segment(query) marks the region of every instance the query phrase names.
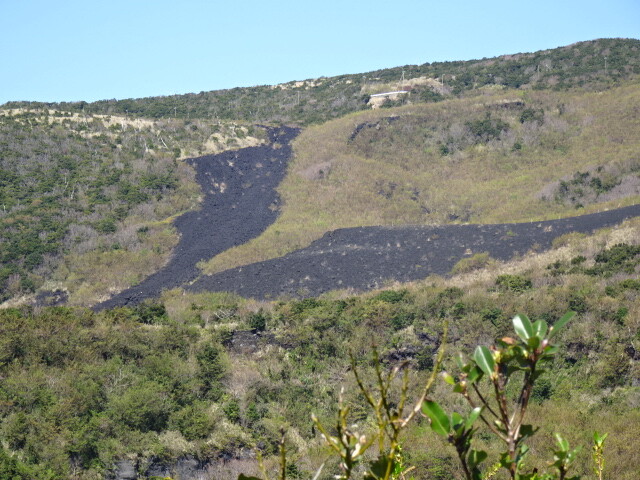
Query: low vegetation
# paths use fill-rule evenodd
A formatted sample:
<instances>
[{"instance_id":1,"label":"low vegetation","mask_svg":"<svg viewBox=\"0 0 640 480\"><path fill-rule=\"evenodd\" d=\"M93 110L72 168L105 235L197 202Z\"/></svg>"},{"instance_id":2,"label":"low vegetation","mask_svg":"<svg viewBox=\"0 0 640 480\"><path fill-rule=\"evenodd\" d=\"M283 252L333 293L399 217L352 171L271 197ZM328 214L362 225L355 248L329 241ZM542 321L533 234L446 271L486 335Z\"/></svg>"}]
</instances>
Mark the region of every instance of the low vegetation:
<instances>
[{"instance_id":1,"label":"low vegetation","mask_svg":"<svg viewBox=\"0 0 640 480\"><path fill-rule=\"evenodd\" d=\"M570 445L589 445L593 431L611 432L604 449L606 475L618 479L634 479L639 467L633 454L634 435L640 423L637 406L640 365L637 350L640 314L639 291L631 281L638 276L640 226L637 220L590 237L568 238L557 249L506 264L497 263L447 279L433 278L412 285L356 296L343 291L304 300L261 303L226 294L185 294L180 291L167 292L161 302L99 313L73 308L19 308L0 310L0 429L4 440L0 466L26 478L99 478L119 460L131 461L143 473L149 465L167 464L192 455L210 461L214 478L234 478L239 474L260 475L251 451L261 451L267 472L277 471L281 428L285 428L289 478L310 478L324 462L321 479L341 473L308 414L313 411L323 426L333 425L341 385L343 405L349 408L348 426L355 422L368 439L378 427L348 367L353 360L364 386L376 381L370 358L373 331L383 374L406 364L407 398L417 399L436 363L445 321L450 326L442 368L456 372L453 352L488 345L512 332L511 318L526 310L533 322L552 323L570 309L578 315L557 337L562 346L530 394L529 413L541 430L528 440L527 466L543 466L550 455L551 437L561 423L563 434ZM398 437L403 461L416 479L465 478L455 452L430 431L426 419L418 415ZM461 403L446 383L437 381L428 396L447 411L460 411ZM497 463L501 446L480 429L476 448L488 452L483 469ZM573 472L589 479L592 464L587 447L574 458ZM368 454L362 457L365 466L376 456ZM564 269L573 263L579 270ZM233 459L219 464L218 458ZM510 399L518 395L507 390Z\"/></svg>"},{"instance_id":2,"label":"low vegetation","mask_svg":"<svg viewBox=\"0 0 640 480\"><path fill-rule=\"evenodd\" d=\"M358 111L370 108L367 103L371 94L400 89L411 91L410 95L384 105L390 107L405 103L433 102L450 97L476 93L480 89L508 88L564 91L571 88L592 89L608 88L640 74L640 41L635 39L601 39L533 53L523 53L479 60L427 63L422 65L409 65L370 72L296 81L274 86L261 86L179 95L120 100L106 100L90 103L84 102L62 103L10 102L9 107L35 107L110 115L132 115L155 119L164 118L201 119L280 123L317 124Z\"/></svg>"}]
</instances>

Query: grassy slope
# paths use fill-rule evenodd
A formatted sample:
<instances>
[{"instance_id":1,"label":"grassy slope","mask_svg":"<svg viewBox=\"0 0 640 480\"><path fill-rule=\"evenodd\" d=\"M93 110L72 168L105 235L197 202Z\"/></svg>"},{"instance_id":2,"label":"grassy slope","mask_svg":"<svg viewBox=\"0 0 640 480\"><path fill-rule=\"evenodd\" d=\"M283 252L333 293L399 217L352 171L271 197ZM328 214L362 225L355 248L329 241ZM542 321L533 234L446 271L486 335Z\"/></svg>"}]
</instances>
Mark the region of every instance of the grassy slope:
<instances>
[{"instance_id":1,"label":"grassy slope","mask_svg":"<svg viewBox=\"0 0 640 480\"><path fill-rule=\"evenodd\" d=\"M447 223L452 222L496 223L538 220L570 216L635 203L640 198L623 191L613 197L588 195L584 199L556 198L561 178L570 181L578 170L615 179L637 179L640 119L637 107L640 101L640 84L632 84L597 93L499 90L433 104L414 105L359 113L306 129L294 143L295 158L279 190L284 202L280 217L261 237L221 254L203 266L205 274L235 266L275 257L306 245L326 232L337 228L370 225ZM475 136L467 123L484 121L488 113L493 124L501 120L506 129L490 138ZM521 123L520 118L527 109L544 113L544 120ZM505 100L524 103L510 108L501 107ZM369 124L351 140L357 125ZM451 151L442 155L443 145ZM582 200L585 208L576 208Z\"/></svg>"}]
</instances>

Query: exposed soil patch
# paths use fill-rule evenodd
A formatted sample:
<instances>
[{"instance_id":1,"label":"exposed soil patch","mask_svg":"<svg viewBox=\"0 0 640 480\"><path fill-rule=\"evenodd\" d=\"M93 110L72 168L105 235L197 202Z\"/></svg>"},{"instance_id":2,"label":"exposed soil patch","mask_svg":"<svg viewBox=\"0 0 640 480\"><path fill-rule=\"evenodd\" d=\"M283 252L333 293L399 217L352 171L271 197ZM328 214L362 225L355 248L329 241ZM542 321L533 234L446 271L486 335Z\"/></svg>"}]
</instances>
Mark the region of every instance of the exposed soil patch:
<instances>
[{"instance_id":1,"label":"exposed soil patch","mask_svg":"<svg viewBox=\"0 0 640 480\"><path fill-rule=\"evenodd\" d=\"M175 226L182 235L169 263L161 270L150 276L138 285L122 292L94 307L100 309L135 304L145 299L159 296L162 290L181 286L195 279L200 273L196 266L199 261L209 259L227 249L242 244L259 235L277 218L279 199L275 189L284 176L291 153L290 141L299 133L299 129L287 127L268 128L269 144L187 160L196 170L196 179L203 189L203 201L199 210L186 213L175 220Z\"/></svg>"},{"instance_id":2,"label":"exposed soil patch","mask_svg":"<svg viewBox=\"0 0 640 480\"><path fill-rule=\"evenodd\" d=\"M333 289L351 288L365 290L382 287L389 281L410 281L422 279L432 274L446 275L460 259L476 253L488 252L491 257L501 260L507 260L533 249L540 251L550 248L553 238L572 232L588 233L600 228L612 226L640 214L640 204L628 207L589 215L542 222L490 225L466 225L350 228L329 232L308 247L279 258L232 269L202 278L186 288L190 291L231 291L247 297L272 298L282 295L298 297L315 296Z\"/></svg>"}]
</instances>

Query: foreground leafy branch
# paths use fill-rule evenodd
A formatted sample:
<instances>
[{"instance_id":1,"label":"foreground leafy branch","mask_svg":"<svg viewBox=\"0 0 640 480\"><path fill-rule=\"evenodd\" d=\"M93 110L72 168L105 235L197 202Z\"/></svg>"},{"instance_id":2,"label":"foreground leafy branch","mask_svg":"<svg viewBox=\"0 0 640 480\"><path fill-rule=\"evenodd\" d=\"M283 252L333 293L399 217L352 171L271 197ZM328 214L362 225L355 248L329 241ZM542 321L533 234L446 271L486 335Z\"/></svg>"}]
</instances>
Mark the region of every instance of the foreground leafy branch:
<instances>
[{"instance_id":1,"label":"foreground leafy branch","mask_svg":"<svg viewBox=\"0 0 640 480\"><path fill-rule=\"evenodd\" d=\"M443 361L444 340L440 347L433 371L420 392L418 400L409 407L409 371L405 362L387 372L383 369L377 350L373 348L374 386L366 386L355 360L351 355L351 366L357 385L374 415L377 430L367 435L358 431L358 427L349 423L350 408L343 402L343 390L339 395L337 420L330 432L314 415L313 422L334 455L340 458L340 474L334 477L340 480L350 480L359 472L364 480L406 480L413 469L405 464L400 441L401 433L420 412L429 418L432 429L447 440L455 448L466 480L487 480L494 477L500 469L506 469L511 480L579 480L579 476L570 477L569 472L580 448L571 449L568 442L559 434L555 434L557 446L549 463L553 473L541 473L536 469L525 471L524 459L529 450L525 443L538 429L524 421L535 383L545 371L544 365L554 357L559 347L551 342L558 331L572 319L575 313L568 312L550 327L542 319L532 323L526 315L517 315L512 319L516 337L502 337L493 347L477 346L471 359L465 360L461 355L457 360L460 371L457 378L443 371L444 380L453 386L453 390L464 397L471 409L465 414L454 412L448 415L438 403L428 398ZM504 446L504 450L497 460L483 470L482 464L488 457L487 452L472 447L479 423L483 423ZM594 473L601 480L604 467L603 447L607 434L601 435L595 432L593 449ZM280 480L286 480L286 458L283 432L280 448ZM377 457L362 466L367 451L377 445ZM398 402L393 395L393 384L402 375ZM519 381L516 398L507 392L510 383L514 384ZM265 480L270 479L261 461L260 466ZM238 480L262 480L241 475ZM314 475L314 480L320 476L324 464Z\"/></svg>"},{"instance_id":2,"label":"foreground leafy branch","mask_svg":"<svg viewBox=\"0 0 640 480\"><path fill-rule=\"evenodd\" d=\"M503 337L494 347L478 346L471 359L465 362L462 357L458 357L458 365L461 372L457 379L445 372L443 376L446 382L452 385L455 392L463 396L472 409L466 416L453 412L449 417L436 401L426 400L423 405L423 411L430 418L432 429L454 446L467 480L482 480L483 476L480 465L488 456L486 452L472 448L472 442L477 429L474 425L478 419L504 444L505 449L500 458L500 465L508 471L512 480L570 480L567 474L578 450L570 450L567 440L556 434L558 448L554 453L554 461L550 464L556 469L556 474L540 474L536 471L525 473L523 460L529 449L524 442L538 430L531 425L524 423L528 405L535 382L544 372L543 365L553 358L559 347L551 342L553 338L562 327L573 318L575 312L568 312L550 328L542 319L532 323L525 315L516 315L512 321L517 338ZM506 389L517 373L522 374L522 381L517 399L511 402ZM488 389L480 383L484 379L488 380Z\"/></svg>"}]
</instances>

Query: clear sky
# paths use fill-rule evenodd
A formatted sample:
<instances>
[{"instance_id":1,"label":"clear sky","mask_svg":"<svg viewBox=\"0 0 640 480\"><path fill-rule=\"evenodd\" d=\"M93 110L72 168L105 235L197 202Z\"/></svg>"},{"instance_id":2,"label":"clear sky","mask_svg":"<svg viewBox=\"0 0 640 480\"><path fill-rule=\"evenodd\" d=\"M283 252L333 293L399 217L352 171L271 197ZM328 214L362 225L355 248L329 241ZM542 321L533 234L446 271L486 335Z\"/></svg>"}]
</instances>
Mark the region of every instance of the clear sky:
<instances>
[{"instance_id":1,"label":"clear sky","mask_svg":"<svg viewBox=\"0 0 640 480\"><path fill-rule=\"evenodd\" d=\"M408 0L395 2L374 0L273 1L121 0L0 0L0 104L10 100L65 101L131 98L269 84L349 73L360 73L381 68L448 60L464 60L523 52L530 52L603 37L640 38L640 0L545 0L531 1Z\"/></svg>"}]
</instances>

